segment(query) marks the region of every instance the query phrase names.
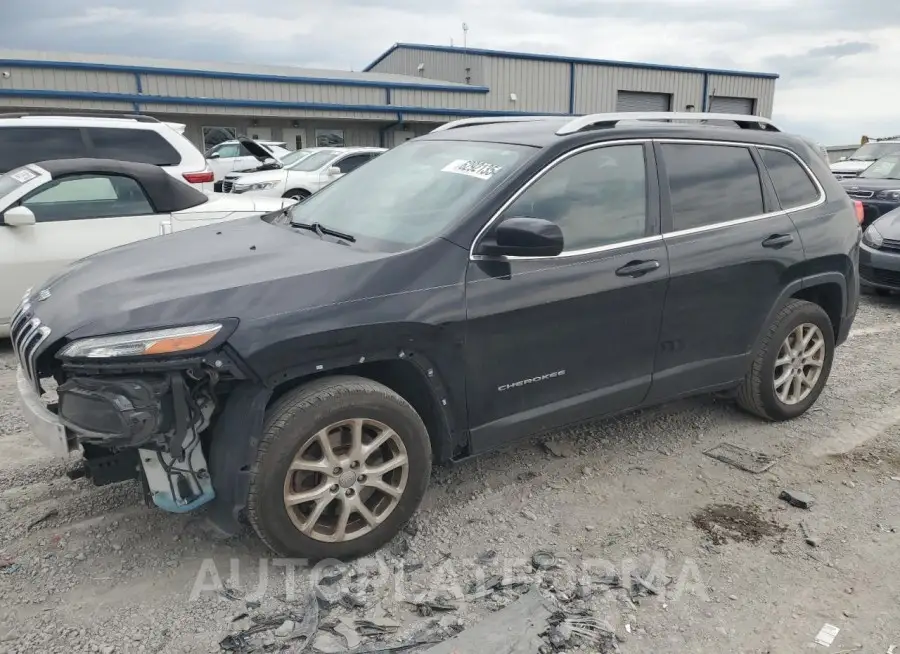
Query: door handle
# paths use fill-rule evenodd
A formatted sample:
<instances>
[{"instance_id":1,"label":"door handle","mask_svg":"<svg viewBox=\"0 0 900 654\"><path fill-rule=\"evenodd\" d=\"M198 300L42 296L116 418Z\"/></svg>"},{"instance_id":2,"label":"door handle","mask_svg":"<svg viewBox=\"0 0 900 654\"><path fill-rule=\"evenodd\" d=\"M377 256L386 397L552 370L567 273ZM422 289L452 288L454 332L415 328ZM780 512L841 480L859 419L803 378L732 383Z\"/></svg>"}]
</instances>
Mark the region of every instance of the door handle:
<instances>
[{"instance_id":1,"label":"door handle","mask_svg":"<svg viewBox=\"0 0 900 654\"><path fill-rule=\"evenodd\" d=\"M659 268L661 264L656 260L647 260L643 261L633 261L618 269L614 272L617 276L628 277L640 277Z\"/></svg>"},{"instance_id":2,"label":"door handle","mask_svg":"<svg viewBox=\"0 0 900 654\"><path fill-rule=\"evenodd\" d=\"M762 246L769 248L778 248L783 247L793 242L793 236L789 234L775 234L762 241Z\"/></svg>"}]
</instances>

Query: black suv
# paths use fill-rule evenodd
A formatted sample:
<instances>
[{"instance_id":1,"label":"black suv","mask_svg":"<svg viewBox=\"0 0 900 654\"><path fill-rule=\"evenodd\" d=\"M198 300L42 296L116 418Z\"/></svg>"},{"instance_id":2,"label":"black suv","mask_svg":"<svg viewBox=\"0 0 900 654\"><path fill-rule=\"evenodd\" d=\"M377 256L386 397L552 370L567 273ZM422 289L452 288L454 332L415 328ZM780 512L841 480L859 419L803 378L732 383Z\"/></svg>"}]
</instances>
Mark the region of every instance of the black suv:
<instances>
[{"instance_id":1,"label":"black suv","mask_svg":"<svg viewBox=\"0 0 900 654\"><path fill-rule=\"evenodd\" d=\"M741 407L771 421L798 417L816 401L828 378L835 347L846 338L857 309L860 229L853 204L820 157L804 140L781 133L764 119L701 114L604 115L575 118L474 119L452 123L394 149L283 214L240 220L139 242L89 257L25 296L12 329L23 408L38 438L60 453L83 449L85 472L97 485L139 476L152 503L181 513L209 503L210 518L232 534L245 518L272 549L287 556L348 558L373 551L391 538L414 513L427 487L432 464L476 455L519 438L575 422L711 391L731 391ZM58 402L47 403L50 378L57 383Z\"/></svg>"}]
</instances>

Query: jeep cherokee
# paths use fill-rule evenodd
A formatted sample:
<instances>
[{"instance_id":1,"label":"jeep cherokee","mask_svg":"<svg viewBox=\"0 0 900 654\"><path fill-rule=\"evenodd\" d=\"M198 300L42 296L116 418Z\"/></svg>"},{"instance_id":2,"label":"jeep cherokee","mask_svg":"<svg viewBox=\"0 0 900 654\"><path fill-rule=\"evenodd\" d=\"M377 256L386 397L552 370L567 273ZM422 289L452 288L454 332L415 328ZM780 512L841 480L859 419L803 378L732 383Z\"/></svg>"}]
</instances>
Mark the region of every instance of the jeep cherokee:
<instances>
[{"instance_id":1,"label":"jeep cherokee","mask_svg":"<svg viewBox=\"0 0 900 654\"><path fill-rule=\"evenodd\" d=\"M561 426L705 392L730 392L742 408L773 422L800 416L817 400L828 378L836 346L846 339L858 305L859 213L814 148L757 117L702 114L603 114L577 118L533 117L458 120L394 149L283 213L202 228L128 245L89 257L24 296L12 329L22 406L37 437L57 453L82 452L85 472L97 485L139 477L149 502L178 513L208 504L211 520L233 534L246 519L270 548L286 556L351 558L371 552L389 540L418 509L434 463L456 461Z\"/></svg>"}]
</instances>

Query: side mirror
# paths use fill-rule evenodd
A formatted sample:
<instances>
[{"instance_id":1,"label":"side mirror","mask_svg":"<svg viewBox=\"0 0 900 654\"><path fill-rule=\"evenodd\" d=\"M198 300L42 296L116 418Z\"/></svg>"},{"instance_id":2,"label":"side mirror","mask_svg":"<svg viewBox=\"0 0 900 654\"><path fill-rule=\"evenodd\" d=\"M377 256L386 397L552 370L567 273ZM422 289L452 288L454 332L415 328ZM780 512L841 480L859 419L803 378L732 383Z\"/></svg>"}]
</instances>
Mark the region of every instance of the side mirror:
<instances>
[{"instance_id":1,"label":"side mirror","mask_svg":"<svg viewBox=\"0 0 900 654\"><path fill-rule=\"evenodd\" d=\"M217 159L221 157L221 154L218 152L217 152L210 154L211 155L207 158L213 159Z\"/></svg>"},{"instance_id":2,"label":"side mirror","mask_svg":"<svg viewBox=\"0 0 900 654\"><path fill-rule=\"evenodd\" d=\"M3 214L3 219L6 225L13 226L19 226L32 225L36 223L35 216L31 210L23 206L17 206L9 209Z\"/></svg>"},{"instance_id":3,"label":"side mirror","mask_svg":"<svg viewBox=\"0 0 900 654\"><path fill-rule=\"evenodd\" d=\"M275 158L272 157L268 157L263 160L263 165L267 165L268 166L273 165L277 163Z\"/></svg>"},{"instance_id":4,"label":"side mirror","mask_svg":"<svg viewBox=\"0 0 900 654\"><path fill-rule=\"evenodd\" d=\"M338 175L342 172L340 168L336 166L331 166L326 171L329 176L333 176Z\"/></svg>"},{"instance_id":5,"label":"side mirror","mask_svg":"<svg viewBox=\"0 0 900 654\"><path fill-rule=\"evenodd\" d=\"M501 222L495 229L492 238L484 240L480 245L478 253L489 256L522 256L551 257L562 253L564 242L562 231L558 225L544 219L524 217L511 217Z\"/></svg>"},{"instance_id":6,"label":"side mirror","mask_svg":"<svg viewBox=\"0 0 900 654\"><path fill-rule=\"evenodd\" d=\"M839 161L843 161L847 160L847 156L841 156L839 160Z\"/></svg>"}]
</instances>

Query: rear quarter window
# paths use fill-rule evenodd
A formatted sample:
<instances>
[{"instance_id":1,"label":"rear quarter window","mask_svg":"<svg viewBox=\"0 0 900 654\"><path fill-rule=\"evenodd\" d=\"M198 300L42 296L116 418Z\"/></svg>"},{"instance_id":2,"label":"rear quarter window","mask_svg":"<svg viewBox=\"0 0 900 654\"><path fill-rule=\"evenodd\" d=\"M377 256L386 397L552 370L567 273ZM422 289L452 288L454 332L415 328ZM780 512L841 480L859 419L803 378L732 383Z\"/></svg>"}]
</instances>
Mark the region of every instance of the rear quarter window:
<instances>
[{"instance_id":1,"label":"rear quarter window","mask_svg":"<svg viewBox=\"0 0 900 654\"><path fill-rule=\"evenodd\" d=\"M783 209L787 210L814 203L819 199L819 190L802 165L791 155L785 152L760 148L759 152L775 188L776 194Z\"/></svg>"},{"instance_id":2,"label":"rear quarter window","mask_svg":"<svg viewBox=\"0 0 900 654\"><path fill-rule=\"evenodd\" d=\"M155 131L120 128L87 128L88 137L91 143L94 157L100 158L151 164L161 166L176 166L181 164L182 158L176 149L163 137Z\"/></svg>"},{"instance_id":3,"label":"rear quarter window","mask_svg":"<svg viewBox=\"0 0 900 654\"><path fill-rule=\"evenodd\" d=\"M0 132L0 173L4 173L21 166L46 160L77 158L89 156L79 128L57 127L1 127Z\"/></svg>"}]
</instances>

